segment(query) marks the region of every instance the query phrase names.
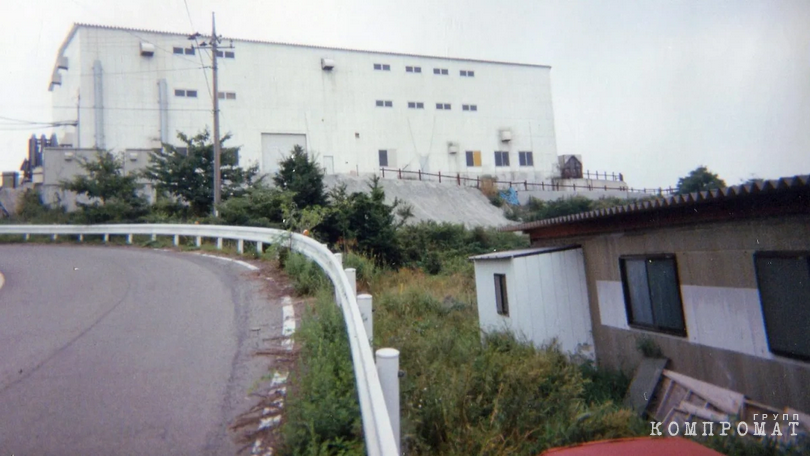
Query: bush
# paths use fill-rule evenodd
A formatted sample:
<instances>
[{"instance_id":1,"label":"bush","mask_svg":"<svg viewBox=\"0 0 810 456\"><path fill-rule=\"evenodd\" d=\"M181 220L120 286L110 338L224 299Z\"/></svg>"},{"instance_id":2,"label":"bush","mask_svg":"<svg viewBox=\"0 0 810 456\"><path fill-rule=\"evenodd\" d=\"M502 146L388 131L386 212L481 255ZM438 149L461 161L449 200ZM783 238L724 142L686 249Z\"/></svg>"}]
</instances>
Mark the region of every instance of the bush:
<instances>
[{"instance_id":1,"label":"bush","mask_svg":"<svg viewBox=\"0 0 810 456\"><path fill-rule=\"evenodd\" d=\"M365 455L362 433L362 425L348 340L342 315L330 292L322 288L314 305L307 310L295 338L301 349L297 370L292 373L291 382L295 387L288 399L286 418L282 431L284 442L280 452L287 455L325 455L329 454L356 455Z\"/></svg>"},{"instance_id":2,"label":"bush","mask_svg":"<svg viewBox=\"0 0 810 456\"><path fill-rule=\"evenodd\" d=\"M292 280L296 294L301 295L313 295L320 290L331 290L331 282L319 266L302 255L298 253L291 252L286 255L284 263L284 270L289 275Z\"/></svg>"},{"instance_id":3,"label":"bush","mask_svg":"<svg viewBox=\"0 0 810 456\"><path fill-rule=\"evenodd\" d=\"M17 212L11 217L15 221L19 221L29 223L40 224L67 223L69 217L63 208L51 208L42 202L39 190L28 188L18 197Z\"/></svg>"}]
</instances>

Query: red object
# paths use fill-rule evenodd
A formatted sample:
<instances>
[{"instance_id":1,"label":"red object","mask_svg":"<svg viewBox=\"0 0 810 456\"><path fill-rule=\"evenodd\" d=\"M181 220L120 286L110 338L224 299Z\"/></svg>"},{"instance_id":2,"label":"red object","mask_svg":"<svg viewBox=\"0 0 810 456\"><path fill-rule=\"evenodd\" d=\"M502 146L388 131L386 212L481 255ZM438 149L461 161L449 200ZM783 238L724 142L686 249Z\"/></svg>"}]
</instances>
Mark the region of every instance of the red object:
<instances>
[{"instance_id":1,"label":"red object","mask_svg":"<svg viewBox=\"0 0 810 456\"><path fill-rule=\"evenodd\" d=\"M679 456L683 455L696 456L723 456L721 453L703 446L693 441L680 437L667 437L665 438L634 438L607 440L586 443L574 446L556 448L545 451L541 456L640 456L644 455L667 456Z\"/></svg>"}]
</instances>

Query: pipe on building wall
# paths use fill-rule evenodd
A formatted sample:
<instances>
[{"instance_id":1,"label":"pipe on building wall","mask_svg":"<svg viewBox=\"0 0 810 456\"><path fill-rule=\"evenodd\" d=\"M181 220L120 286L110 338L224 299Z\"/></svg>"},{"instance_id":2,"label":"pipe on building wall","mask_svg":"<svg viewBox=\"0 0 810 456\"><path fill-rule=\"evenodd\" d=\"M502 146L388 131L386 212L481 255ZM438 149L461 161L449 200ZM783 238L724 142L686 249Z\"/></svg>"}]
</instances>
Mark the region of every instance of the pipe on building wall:
<instances>
[{"instance_id":1,"label":"pipe on building wall","mask_svg":"<svg viewBox=\"0 0 810 456\"><path fill-rule=\"evenodd\" d=\"M161 144L167 143L169 142L168 133L168 88L166 79L159 79L158 83L160 126L160 138Z\"/></svg>"},{"instance_id":2,"label":"pipe on building wall","mask_svg":"<svg viewBox=\"0 0 810 456\"><path fill-rule=\"evenodd\" d=\"M105 149L104 123L103 90L103 81L102 66L100 60L96 60L93 65L94 89L94 108L95 130L95 148L100 149Z\"/></svg>"}]
</instances>

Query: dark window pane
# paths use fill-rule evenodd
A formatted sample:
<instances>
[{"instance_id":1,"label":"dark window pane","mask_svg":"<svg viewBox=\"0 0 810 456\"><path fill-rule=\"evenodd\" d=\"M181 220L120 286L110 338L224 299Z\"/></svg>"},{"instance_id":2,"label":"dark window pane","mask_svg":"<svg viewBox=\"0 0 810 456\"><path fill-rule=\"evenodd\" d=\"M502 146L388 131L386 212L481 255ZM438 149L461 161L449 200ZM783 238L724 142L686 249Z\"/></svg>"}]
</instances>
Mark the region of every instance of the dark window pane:
<instances>
[{"instance_id":1,"label":"dark window pane","mask_svg":"<svg viewBox=\"0 0 810 456\"><path fill-rule=\"evenodd\" d=\"M460 76L466 76L467 74L468 73L464 70L461 70L460 72Z\"/></svg>"},{"instance_id":2,"label":"dark window pane","mask_svg":"<svg viewBox=\"0 0 810 456\"><path fill-rule=\"evenodd\" d=\"M186 92L186 96L189 97L197 97L197 91L195 90L187 90Z\"/></svg>"},{"instance_id":3,"label":"dark window pane","mask_svg":"<svg viewBox=\"0 0 810 456\"><path fill-rule=\"evenodd\" d=\"M468 71L467 76L470 77L474 77L474 71Z\"/></svg>"},{"instance_id":4,"label":"dark window pane","mask_svg":"<svg viewBox=\"0 0 810 456\"><path fill-rule=\"evenodd\" d=\"M438 75L439 73L440 75L440 69L436 68L434 68L433 71L433 73Z\"/></svg>"},{"instance_id":5,"label":"dark window pane","mask_svg":"<svg viewBox=\"0 0 810 456\"><path fill-rule=\"evenodd\" d=\"M494 274L496 302L497 313L501 315L508 315L509 308L508 307L508 296L506 280L506 276L503 274Z\"/></svg>"},{"instance_id":6,"label":"dark window pane","mask_svg":"<svg viewBox=\"0 0 810 456\"><path fill-rule=\"evenodd\" d=\"M642 259L635 260L628 259L623 260L624 268L624 274L626 293L630 301L630 308L629 323L650 326L654 326L649 287L647 281L646 260Z\"/></svg>"},{"instance_id":7,"label":"dark window pane","mask_svg":"<svg viewBox=\"0 0 810 456\"><path fill-rule=\"evenodd\" d=\"M525 166L533 166L533 153L531 152L527 152L526 155L526 161L527 165Z\"/></svg>"},{"instance_id":8,"label":"dark window pane","mask_svg":"<svg viewBox=\"0 0 810 456\"><path fill-rule=\"evenodd\" d=\"M195 53L195 49L193 48L186 48L185 50L185 54L188 55L194 55Z\"/></svg>"},{"instance_id":9,"label":"dark window pane","mask_svg":"<svg viewBox=\"0 0 810 456\"><path fill-rule=\"evenodd\" d=\"M647 270L653 318L657 327L670 330L681 331L685 329L683 319L681 301L674 259L669 258L665 259L651 259L647 261Z\"/></svg>"},{"instance_id":10,"label":"dark window pane","mask_svg":"<svg viewBox=\"0 0 810 456\"><path fill-rule=\"evenodd\" d=\"M378 151L379 157L379 163L381 167L387 167L388 165L388 159L387 150L380 150Z\"/></svg>"},{"instance_id":11,"label":"dark window pane","mask_svg":"<svg viewBox=\"0 0 810 456\"><path fill-rule=\"evenodd\" d=\"M424 107L424 103L420 102L418 102L416 107L419 109L423 109Z\"/></svg>"},{"instance_id":12,"label":"dark window pane","mask_svg":"<svg viewBox=\"0 0 810 456\"><path fill-rule=\"evenodd\" d=\"M510 165L509 160L509 156L508 152L502 152L502 160L503 166L508 166Z\"/></svg>"},{"instance_id":13,"label":"dark window pane","mask_svg":"<svg viewBox=\"0 0 810 456\"><path fill-rule=\"evenodd\" d=\"M447 69L442 69L441 72L442 75L447 75L449 74Z\"/></svg>"},{"instance_id":14,"label":"dark window pane","mask_svg":"<svg viewBox=\"0 0 810 456\"><path fill-rule=\"evenodd\" d=\"M386 64L385 63L382 67L383 70L386 71L390 71L390 65Z\"/></svg>"},{"instance_id":15,"label":"dark window pane","mask_svg":"<svg viewBox=\"0 0 810 456\"><path fill-rule=\"evenodd\" d=\"M449 104L444 104L444 108L445 110L449 110L451 109L451 105Z\"/></svg>"},{"instance_id":16,"label":"dark window pane","mask_svg":"<svg viewBox=\"0 0 810 456\"><path fill-rule=\"evenodd\" d=\"M439 110L443 109L443 104L441 103L436 103L436 109L440 109Z\"/></svg>"},{"instance_id":17,"label":"dark window pane","mask_svg":"<svg viewBox=\"0 0 810 456\"><path fill-rule=\"evenodd\" d=\"M791 257L777 257L757 254L755 262L758 283L769 347L775 353L805 359L810 359L810 292L810 264L806 255Z\"/></svg>"},{"instance_id":18,"label":"dark window pane","mask_svg":"<svg viewBox=\"0 0 810 456\"><path fill-rule=\"evenodd\" d=\"M234 52L226 51L224 55L226 59L227 58L235 58L235 54Z\"/></svg>"},{"instance_id":19,"label":"dark window pane","mask_svg":"<svg viewBox=\"0 0 810 456\"><path fill-rule=\"evenodd\" d=\"M413 72L413 67L410 66L406 66L406 72Z\"/></svg>"},{"instance_id":20,"label":"dark window pane","mask_svg":"<svg viewBox=\"0 0 810 456\"><path fill-rule=\"evenodd\" d=\"M471 111L477 111L477 105L471 105L470 108Z\"/></svg>"},{"instance_id":21,"label":"dark window pane","mask_svg":"<svg viewBox=\"0 0 810 456\"><path fill-rule=\"evenodd\" d=\"M381 100L376 100L376 102L375 102L377 107L382 107L384 106L384 102Z\"/></svg>"},{"instance_id":22,"label":"dark window pane","mask_svg":"<svg viewBox=\"0 0 810 456\"><path fill-rule=\"evenodd\" d=\"M466 151L466 164L469 168L474 166L474 155L473 151Z\"/></svg>"},{"instance_id":23,"label":"dark window pane","mask_svg":"<svg viewBox=\"0 0 810 456\"><path fill-rule=\"evenodd\" d=\"M183 48L181 47L173 47L173 53L176 54L183 54L184 52Z\"/></svg>"},{"instance_id":24,"label":"dark window pane","mask_svg":"<svg viewBox=\"0 0 810 456\"><path fill-rule=\"evenodd\" d=\"M373 65L374 69L375 70L381 70L382 68L381 64L375 64Z\"/></svg>"},{"instance_id":25,"label":"dark window pane","mask_svg":"<svg viewBox=\"0 0 810 456\"><path fill-rule=\"evenodd\" d=\"M225 95L227 95L227 99L236 99L236 94L232 92L230 92Z\"/></svg>"},{"instance_id":26,"label":"dark window pane","mask_svg":"<svg viewBox=\"0 0 810 456\"><path fill-rule=\"evenodd\" d=\"M522 166L526 166L525 159L525 153L523 152L519 152L519 165Z\"/></svg>"},{"instance_id":27,"label":"dark window pane","mask_svg":"<svg viewBox=\"0 0 810 456\"><path fill-rule=\"evenodd\" d=\"M412 102L408 102L408 108L416 108L416 103Z\"/></svg>"},{"instance_id":28,"label":"dark window pane","mask_svg":"<svg viewBox=\"0 0 810 456\"><path fill-rule=\"evenodd\" d=\"M221 58L225 56L224 55L223 51L216 50L218 51L215 52L216 56Z\"/></svg>"},{"instance_id":29,"label":"dark window pane","mask_svg":"<svg viewBox=\"0 0 810 456\"><path fill-rule=\"evenodd\" d=\"M385 101L385 107L392 107L392 101Z\"/></svg>"},{"instance_id":30,"label":"dark window pane","mask_svg":"<svg viewBox=\"0 0 810 456\"><path fill-rule=\"evenodd\" d=\"M414 70L415 73L421 73L421 67L415 67Z\"/></svg>"},{"instance_id":31,"label":"dark window pane","mask_svg":"<svg viewBox=\"0 0 810 456\"><path fill-rule=\"evenodd\" d=\"M218 94L218 98L221 99L225 99L225 93L223 92L219 92Z\"/></svg>"},{"instance_id":32,"label":"dark window pane","mask_svg":"<svg viewBox=\"0 0 810 456\"><path fill-rule=\"evenodd\" d=\"M174 94L175 92L175 96L182 97L186 96L185 95L185 90L179 89L175 89Z\"/></svg>"}]
</instances>

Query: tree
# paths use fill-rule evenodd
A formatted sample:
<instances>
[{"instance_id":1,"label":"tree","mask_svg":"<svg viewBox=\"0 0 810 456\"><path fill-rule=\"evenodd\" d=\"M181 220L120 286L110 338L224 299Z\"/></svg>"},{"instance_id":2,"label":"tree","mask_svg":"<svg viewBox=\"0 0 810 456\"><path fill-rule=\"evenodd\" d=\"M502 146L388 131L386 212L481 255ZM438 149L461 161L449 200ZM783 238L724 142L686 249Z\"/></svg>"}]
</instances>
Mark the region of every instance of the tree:
<instances>
[{"instance_id":1,"label":"tree","mask_svg":"<svg viewBox=\"0 0 810 456\"><path fill-rule=\"evenodd\" d=\"M137 182L138 176L133 174L125 175L123 171L123 159L115 156L109 152L99 152L95 160L81 160L80 165L87 174L75 176L72 180L61 182L61 188L85 196L90 199L89 203L76 202L81 209L84 221L88 223L96 223L134 221L148 212L148 204L145 198L138 193L142 186Z\"/></svg>"},{"instance_id":2,"label":"tree","mask_svg":"<svg viewBox=\"0 0 810 456\"><path fill-rule=\"evenodd\" d=\"M692 171L685 177L679 178L677 188L677 194L686 194L694 192L717 189L726 187L726 183L716 174L711 172L704 166L700 166Z\"/></svg>"},{"instance_id":3,"label":"tree","mask_svg":"<svg viewBox=\"0 0 810 456\"><path fill-rule=\"evenodd\" d=\"M214 172L213 147L208 129L192 137L178 132L178 137L187 147L187 153L182 153L173 145L163 143L163 149L150 153L150 164L143 173L146 178L155 183L155 187L158 192L165 192L178 198L189 205L193 214L197 216L203 216L211 213L213 202L213 176ZM221 148L221 168L222 200L243 194L246 186L251 185L258 172L258 164L245 169L238 166L238 148ZM227 141L230 136L226 135L221 142Z\"/></svg>"},{"instance_id":4,"label":"tree","mask_svg":"<svg viewBox=\"0 0 810 456\"><path fill-rule=\"evenodd\" d=\"M327 206L327 199L323 179L324 175L320 166L311 155L307 154L301 146L295 145L289 156L279 162L280 168L273 180L281 190L294 192L293 200L298 208L302 209L312 206Z\"/></svg>"}]
</instances>

